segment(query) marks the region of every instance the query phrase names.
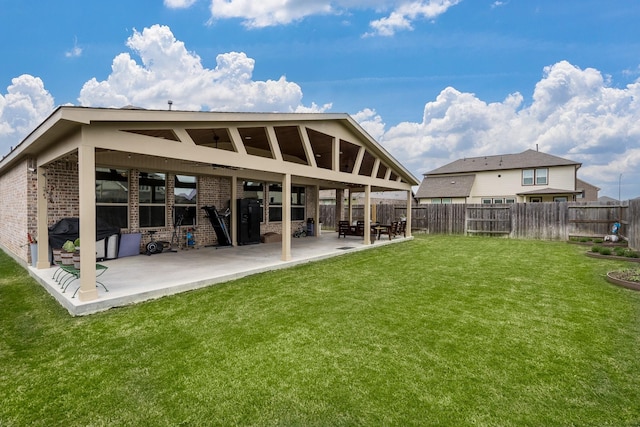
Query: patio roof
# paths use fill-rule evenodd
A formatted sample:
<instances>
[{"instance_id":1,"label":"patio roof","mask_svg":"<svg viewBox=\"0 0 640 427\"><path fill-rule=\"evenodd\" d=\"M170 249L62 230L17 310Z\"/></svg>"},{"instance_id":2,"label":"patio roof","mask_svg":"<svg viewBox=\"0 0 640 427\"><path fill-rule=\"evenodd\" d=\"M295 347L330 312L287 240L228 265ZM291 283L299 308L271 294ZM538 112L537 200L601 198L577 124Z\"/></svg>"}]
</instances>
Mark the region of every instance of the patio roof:
<instances>
[{"instance_id":1,"label":"patio roof","mask_svg":"<svg viewBox=\"0 0 640 427\"><path fill-rule=\"evenodd\" d=\"M292 239L293 257L285 262L280 257L280 244L264 244L227 247L205 247L174 252L165 252L150 256L142 255L115 259L101 262L107 269L98 279L107 287L108 293L100 286L96 287L100 298L89 301L83 301L77 296L72 296L80 284L79 279L71 282L65 293L53 277L59 267L55 266L45 269L29 268L29 273L65 308L74 316L86 315L122 306L128 305L226 282L262 272L280 269L359 251L410 240L412 237L376 240L374 245L364 243L362 237L350 236L338 239L338 232L322 232L321 236Z\"/></svg>"}]
</instances>

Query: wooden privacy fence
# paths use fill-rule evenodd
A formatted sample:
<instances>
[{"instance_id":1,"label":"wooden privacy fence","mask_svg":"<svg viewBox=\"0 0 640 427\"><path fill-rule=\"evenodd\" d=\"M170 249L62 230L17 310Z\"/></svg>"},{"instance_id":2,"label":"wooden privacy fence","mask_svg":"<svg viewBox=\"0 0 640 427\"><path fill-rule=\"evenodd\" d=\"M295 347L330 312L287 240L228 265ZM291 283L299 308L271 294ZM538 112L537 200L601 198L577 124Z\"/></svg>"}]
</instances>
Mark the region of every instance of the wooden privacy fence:
<instances>
[{"instance_id":1,"label":"wooden privacy fence","mask_svg":"<svg viewBox=\"0 0 640 427\"><path fill-rule=\"evenodd\" d=\"M614 222L621 222L620 234L629 241L629 246L635 249L640 249L640 198L625 203L613 205L594 202L577 202L521 203L505 205L485 204L446 204L413 206L411 218L411 227L414 232L423 232L431 234L471 234L500 235L515 238L526 238L546 240L566 240L573 236L601 237L610 233ZM406 205L382 205L372 205L372 220L387 224L406 215ZM320 211L320 219L325 228L334 229L336 222L335 205L322 205ZM352 220L363 220L364 208L360 205L352 207ZM347 207L341 218L348 218Z\"/></svg>"}]
</instances>

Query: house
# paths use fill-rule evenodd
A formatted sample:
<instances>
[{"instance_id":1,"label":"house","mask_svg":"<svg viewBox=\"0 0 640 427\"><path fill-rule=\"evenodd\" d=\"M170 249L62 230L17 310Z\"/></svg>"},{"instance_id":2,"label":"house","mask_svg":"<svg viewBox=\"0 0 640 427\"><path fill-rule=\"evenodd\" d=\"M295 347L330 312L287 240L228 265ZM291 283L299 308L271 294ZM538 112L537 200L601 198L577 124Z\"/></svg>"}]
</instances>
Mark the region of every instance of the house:
<instances>
[{"instance_id":1,"label":"house","mask_svg":"<svg viewBox=\"0 0 640 427\"><path fill-rule=\"evenodd\" d=\"M578 179L576 175L581 164L577 162L533 150L527 150L521 153L467 158L463 158L426 173L415 195L420 204L463 203L509 203L558 201L593 200L597 199L598 188Z\"/></svg>"},{"instance_id":2,"label":"house","mask_svg":"<svg viewBox=\"0 0 640 427\"><path fill-rule=\"evenodd\" d=\"M411 187L418 184L417 179L391 156L347 114L307 113L233 113L147 110L131 108L117 109L61 106L0 161L0 248L25 265L32 262L26 235L38 238L36 269L49 269L49 227L63 218L79 218L81 269L79 300L87 301L97 300L95 255L96 221L101 220L119 228L123 234L141 234L140 250L150 241L150 232L154 232L157 240L171 240L177 218L194 227L195 239L205 245L217 244L219 239L205 208L213 206L230 214L227 218L231 245L241 244L244 220L238 214L242 200L250 199L256 206L260 234L276 233L281 235L281 259L291 260L291 234L308 219L319 219L319 191L330 188L341 194L347 189L362 192L366 201L374 191L405 191L407 207L412 202ZM363 243L370 243L368 232Z\"/></svg>"}]
</instances>

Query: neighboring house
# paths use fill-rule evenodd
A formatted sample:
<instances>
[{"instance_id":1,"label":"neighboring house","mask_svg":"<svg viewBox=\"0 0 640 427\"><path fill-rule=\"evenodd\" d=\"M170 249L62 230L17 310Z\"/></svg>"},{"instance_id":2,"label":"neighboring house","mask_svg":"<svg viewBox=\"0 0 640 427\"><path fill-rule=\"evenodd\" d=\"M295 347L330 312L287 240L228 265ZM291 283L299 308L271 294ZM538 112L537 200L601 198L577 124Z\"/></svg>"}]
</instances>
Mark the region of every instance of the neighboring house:
<instances>
[{"instance_id":1,"label":"neighboring house","mask_svg":"<svg viewBox=\"0 0 640 427\"><path fill-rule=\"evenodd\" d=\"M412 202L411 187L420 184L415 177L392 157L347 114L232 113L93 108L63 106L58 108L28 136L0 160L0 248L25 265L30 258L27 234L38 239L36 269L49 269L48 227L62 218L79 217L82 277L78 296L81 301L97 300L95 267L96 220L100 219L120 228L123 233L139 233L148 239L152 230L158 240L171 240L176 218L184 217L184 224L195 225L196 240L204 245L216 244L217 236L203 208L213 205L223 210L229 208L230 238L234 245L238 243L241 221L237 206L240 199L251 199L259 204L260 233L272 232L282 234L282 260L291 260L291 233L308 218L319 218L319 192L324 189L335 189L339 194L348 189L364 193L367 204L373 191L404 191L407 206ZM363 243L370 243L367 233Z\"/></svg>"},{"instance_id":2,"label":"neighboring house","mask_svg":"<svg viewBox=\"0 0 640 427\"><path fill-rule=\"evenodd\" d=\"M598 193L600 190L600 188L579 179L576 179L576 187L578 191L582 192L575 197L579 201L588 201L590 202L599 200Z\"/></svg>"},{"instance_id":3,"label":"neighboring house","mask_svg":"<svg viewBox=\"0 0 640 427\"><path fill-rule=\"evenodd\" d=\"M577 162L533 150L527 150L521 153L459 159L425 174L422 182L415 196L421 204L462 203L509 203L563 201L574 201L578 198L585 200L596 200L598 188L577 179L576 174L581 165Z\"/></svg>"}]
</instances>

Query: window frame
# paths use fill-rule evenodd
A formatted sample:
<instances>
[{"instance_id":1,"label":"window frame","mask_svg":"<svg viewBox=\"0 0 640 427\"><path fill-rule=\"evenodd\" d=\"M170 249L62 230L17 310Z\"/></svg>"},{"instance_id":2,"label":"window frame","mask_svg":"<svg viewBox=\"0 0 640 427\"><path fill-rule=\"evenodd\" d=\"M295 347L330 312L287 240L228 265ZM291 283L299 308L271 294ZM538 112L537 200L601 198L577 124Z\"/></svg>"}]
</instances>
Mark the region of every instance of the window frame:
<instances>
[{"instance_id":1,"label":"window frame","mask_svg":"<svg viewBox=\"0 0 640 427\"><path fill-rule=\"evenodd\" d=\"M95 195L96 201L96 214L97 218L101 218L112 225L128 229L130 224L129 206L130 204L130 172L126 169L122 169L103 167L96 167L95 170L96 191ZM126 183L124 190L126 194L126 201L110 202L101 201L101 197L99 195L99 190L100 182L109 182ZM115 223L105 218L105 216L100 214L101 208L124 208L124 223ZM102 173L108 173L114 177L121 176L125 179L99 179L98 174ZM108 215L106 216L110 218L112 216ZM111 172L115 170L115 174Z\"/></svg>"},{"instance_id":2,"label":"window frame","mask_svg":"<svg viewBox=\"0 0 640 427\"><path fill-rule=\"evenodd\" d=\"M138 212L139 228L161 228L166 227L167 223L167 173L163 172L152 172L140 171L138 178ZM142 202L143 188L148 184L142 184L142 180L152 180L153 178L148 177L152 175L159 175L163 176L163 180L164 185L149 185L151 194L151 200ZM162 223L144 222L143 224L143 219L148 217L150 221L155 217L162 217ZM155 198L159 188L163 189L160 191L164 196L161 201ZM153 212L159 208L162 208L162 215L158 215ZM148 214L143 214L143 210L148 209Z\"/></svg>"},{"instance_id":3,"label":"window frame","mask_svg":"<svg viewBox=\"0 0 640 427\"><path fill-rule=\"evenodd\" d=\"M173 212L174 210L174 222L176 222L179 215L185 212L193 215L185 215L182 220L181 225L192 226L197 226L198 187L198 176L193 175L174 174L174 197L173 201L174 205ZM176 197L179 195L175 193L180 189L186 190L189 189L195 189L195 194L191 203L178 203ZM180 177L193 179L193 183L184 183L180 181ZM178 185L179 183L184 185Z\"/></svg>"}]
</instances>

